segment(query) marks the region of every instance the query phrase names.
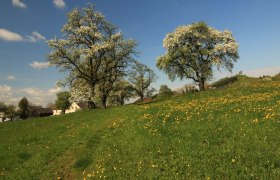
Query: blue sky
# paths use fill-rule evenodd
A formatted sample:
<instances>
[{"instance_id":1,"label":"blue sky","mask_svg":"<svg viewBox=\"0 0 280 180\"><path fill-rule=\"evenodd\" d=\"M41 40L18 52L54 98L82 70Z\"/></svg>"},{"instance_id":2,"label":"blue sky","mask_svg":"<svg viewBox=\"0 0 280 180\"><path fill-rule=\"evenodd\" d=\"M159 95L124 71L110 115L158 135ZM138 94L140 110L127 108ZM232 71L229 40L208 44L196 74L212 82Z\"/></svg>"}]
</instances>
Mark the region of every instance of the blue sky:
<instances>
[{"instance_id":1,"label":"blue sky","mask_svg":"<svg viewBox=\"0 0 280 180\"><path fill-rule=\"evenodd\" d=\"M104 14L107 20L118 26L126 38L132 38L139 42L137 50L141 52L138 59L155 70L159 78L153 85L157 89L162 83L174 88L192 82L187 80L171 82L163 72L158 71L155 65L157 57L164 53L162 42L166 34L174 30L178 25L185 25L204 20L208 25L220 30L230 29L240 46L239 50L240 58L233 69L233 74L241 70L248 75L257 76L264 74L275 74L280 71L280 38L279 34L280 30L280 0L234 0L210 0L140 0L81 0L77 1L69 0L2 0L0 4L0 101L17 104L18 100L24 96L34 103L44 105L55 100L55 92L61 90L56 85L56 81L65 77L55 68L47 67L46 56L50 51L45 41L61 35L60 29L66 22L66 14L76 6L83 7L92 2L96 5L96 9ZM224 72L215 74L215 79L231 74Z\"/></svg>"}]
</instances>

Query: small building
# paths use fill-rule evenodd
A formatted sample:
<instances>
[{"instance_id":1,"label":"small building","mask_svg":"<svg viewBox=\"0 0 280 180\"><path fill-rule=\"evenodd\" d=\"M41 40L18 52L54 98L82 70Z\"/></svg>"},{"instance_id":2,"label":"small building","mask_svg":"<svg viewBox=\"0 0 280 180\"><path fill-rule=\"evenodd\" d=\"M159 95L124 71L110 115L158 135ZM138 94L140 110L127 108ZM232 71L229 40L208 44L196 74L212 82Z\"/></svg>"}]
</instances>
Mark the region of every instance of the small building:
<instances>
[{"instance_id":1,"label":"small building","mask_svg":"<svg viewBox=\"0 0 280 180\"><path fill-rule=\"evenodd\" d=\"M73 102L67 110L66 108L65 114L75 112L77 111L89 109L89 104L86 102Z\"/></svg>"},{"instance_id":2,"label":"small building","mask_svg":"<svg viewBox=\"0 0 280 180\"><path fill-rule=\"evenodd\" d=\"M53 113L52 109L48 108L44 108L41 106L34 106L29 105L27 106L27 110L26 110L28 115L30 116L28 117L44 117L53 115Z\"/></svg>"},{"instance_id":3,"label":"small building","mask_svg":"<svg viewBox=\"0 0 280 180\"><path fill-rule=\"evenodd\" d=\"M5 113L7 109L7 108L4 107L0 107L0 122L3 122L5 119Z\"/></svg>"},{"instance_id":4,"label":"small building","mask_svg":"<svg viewBox=\"0 0 280 180\"><path fill-rule=\"evenodd\" d=\"M53 110L53 115L60 115L62 112L62 110Z\"/></svg>"}]
</instances>

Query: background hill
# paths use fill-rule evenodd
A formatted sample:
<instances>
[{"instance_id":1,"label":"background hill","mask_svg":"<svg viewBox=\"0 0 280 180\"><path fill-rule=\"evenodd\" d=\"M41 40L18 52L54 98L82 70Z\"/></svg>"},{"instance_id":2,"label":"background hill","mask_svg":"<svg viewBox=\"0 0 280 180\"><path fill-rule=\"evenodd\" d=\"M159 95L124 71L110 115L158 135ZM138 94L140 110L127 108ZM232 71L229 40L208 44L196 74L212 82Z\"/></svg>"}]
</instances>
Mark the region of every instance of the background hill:
<instances>
[{"instance_id":1,"label":"background hill","mask_svg":"<svg viewBox=\"0 0 280 180\"><path fill-rule=\"evenodd\" d=\"M257 82L272 81L280 81L280 73L272 77L270 76L265 76L265 75L258 78L246 76L246 75L239 74L229 77L227 77L220 79L217 81L211 84L212 87L220 88L222 87L237 86L241 86L245 85L249 83L255 83L253 82L259 83Z\"/></svg>"},{"instance_id":2,"label":"background hill","mask_svg":"<svg viewBox=\"0 0 280 180\"><path fill-rule=\"evenodd\" d=\"M280 81L280 73L279 73L271 78L274 80L275 81Z\"/></svg>"},{"instance_id":3,"label":"background hill","mask_svg":"<svg viewBox=\"0 0 280 180\"><path fill-rule=\"evenodd\" d=\"M280 175L280 83L275 81L265 81L241 77L236 84L227 89L193 93L164 99L157 102L150 102L139 105L130 105L102 110L84 111L66 115L0 124L0 177L4 179L52 179L56 178L73 179L78 179L94 177L119 178L152 178L222 179L226 178L241 179L257 178L262 179L277 179Z\"/></svg>"}]
</instances>

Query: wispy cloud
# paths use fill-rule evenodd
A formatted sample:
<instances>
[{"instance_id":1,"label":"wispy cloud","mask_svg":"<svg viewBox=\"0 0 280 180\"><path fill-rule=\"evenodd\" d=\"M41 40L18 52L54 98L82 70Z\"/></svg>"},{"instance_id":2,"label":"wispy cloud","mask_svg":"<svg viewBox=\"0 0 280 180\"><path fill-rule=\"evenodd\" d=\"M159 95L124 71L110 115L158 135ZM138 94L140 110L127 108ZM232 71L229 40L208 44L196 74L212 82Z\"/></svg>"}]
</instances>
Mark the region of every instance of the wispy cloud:
<instances>
[{"instance_id":1,"label":"wispy cloud","mask_svg":"<svg viewBox=\"0 0 280 180\"><path fill-rule=\"evenodd\" d=\"M39 33L35 31L33 31L30 37L28 34L27 39L28 40L31 42L37 42L42 40L43 41L47 40L46 39L44 36Z\"/></svg>"},{"instance_id":2,"label":"wispy cloud","mask_svg":"<svg viewBox=\"0 0 280 180\"><path fill-rule=\"evenodd\" d=\"M11 86L5 85L0 85L0 94L3 95L12 95L12 90Z\"/></svg>"},{"instance_id":3,"label":"wispy cloud","mask_svg":"<svg viewBox=\"0 0 280 180\"><path fill-rule=\"evenodd\" d=\"M15 80L16 79L15 76L9 75L5 78L8 80Z\"/></svg>"},{"instance_id":4,"label":"wispy cloud","mask_svg":"<svg viewBox=\"0 0 280 180\"><path fill-rule=\"evenodd\" d=\"M65 4L64 0L53 0L54 5L58 8L63 9L64 8L66 4Z\"/></svg>"},{"instance_id":5,"label":"wispy cloud","mask_svg":"<svg viewBox=\"0 0 280 180\"><path fill-rule=\"evenodd\" d=\"M2 39L6 41L23 41L24 39L22 36L16 33L10 31L6 29L0 29L0 39Z\"/></svg>"},{"instance_id":6,"label":"wispy cloud","mask_svg":"<svg viewBox=\"0 0 280 180\"><path fill-rule=\"evenodd\" d=\"M6 29L0 29L0 39L4 40L5 41L18 42L22 41L29 42L34 42L43 41L47 39L42 35L39 33L35 31L33 31L31 35L27 35L25 38L21 35L17 33L10 31Z\"/></svg>"},{"instance_id":7,"label":"wispy cloud","mask_svg":"<svg viewBox=\"0 0 280 180\"><path fill-rule=\"evenodd\" d=\"M48 68L50 66L49 62L41 62L35 61L30 64L29 65L34 69L40 70L43 69Z\"/></svg>"},{"instance_id":8,"label":"wispy cloud","mask_svg":"<svg viewBox=\"0 0 280 180\"><path fill-rule=\"evenodd\" d=\"M25 3L21 2L21 0L12 0L12 2L13 6L21 8L26 8L27 7Z\"/></svg>"}]
</instances>

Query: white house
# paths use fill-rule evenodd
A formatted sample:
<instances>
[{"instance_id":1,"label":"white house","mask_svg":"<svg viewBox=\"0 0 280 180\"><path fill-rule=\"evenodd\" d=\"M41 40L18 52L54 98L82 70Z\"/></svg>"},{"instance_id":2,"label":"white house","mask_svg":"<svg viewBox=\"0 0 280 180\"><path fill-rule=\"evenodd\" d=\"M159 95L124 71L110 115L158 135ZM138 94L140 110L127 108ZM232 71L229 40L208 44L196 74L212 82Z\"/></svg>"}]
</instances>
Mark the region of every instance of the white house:
<instances>
[{"instance_id":1,"label":"white house","mask_svg":"<svg viewBox=\"0 0 280 180\"><path fill-rule=\"evenodd\" d=\"M53 110L53 115L60 115L62 111L63 110Z\"/></svg>"},{"instance_id":2,"label":"white house","mask_svg":"<svg viewBox=\"0 0 280 180\"><path fill-rule=\"evenodd\" d=\"M5 119L5 114L6 108L1 108L0 106L0 122L3 122Z\"/></svg>"},{"instance_id":3,"label":"white house","mask_svg":"<svg viewBox=\"0 0 280 180\"><path fill-rule=\"evenodd\" d=\"M65 114L75 112L77 111L82 110L88 109L88 103L82 102L73 102L67 110L66 108Z\"/></svg>"}]
</instances>

